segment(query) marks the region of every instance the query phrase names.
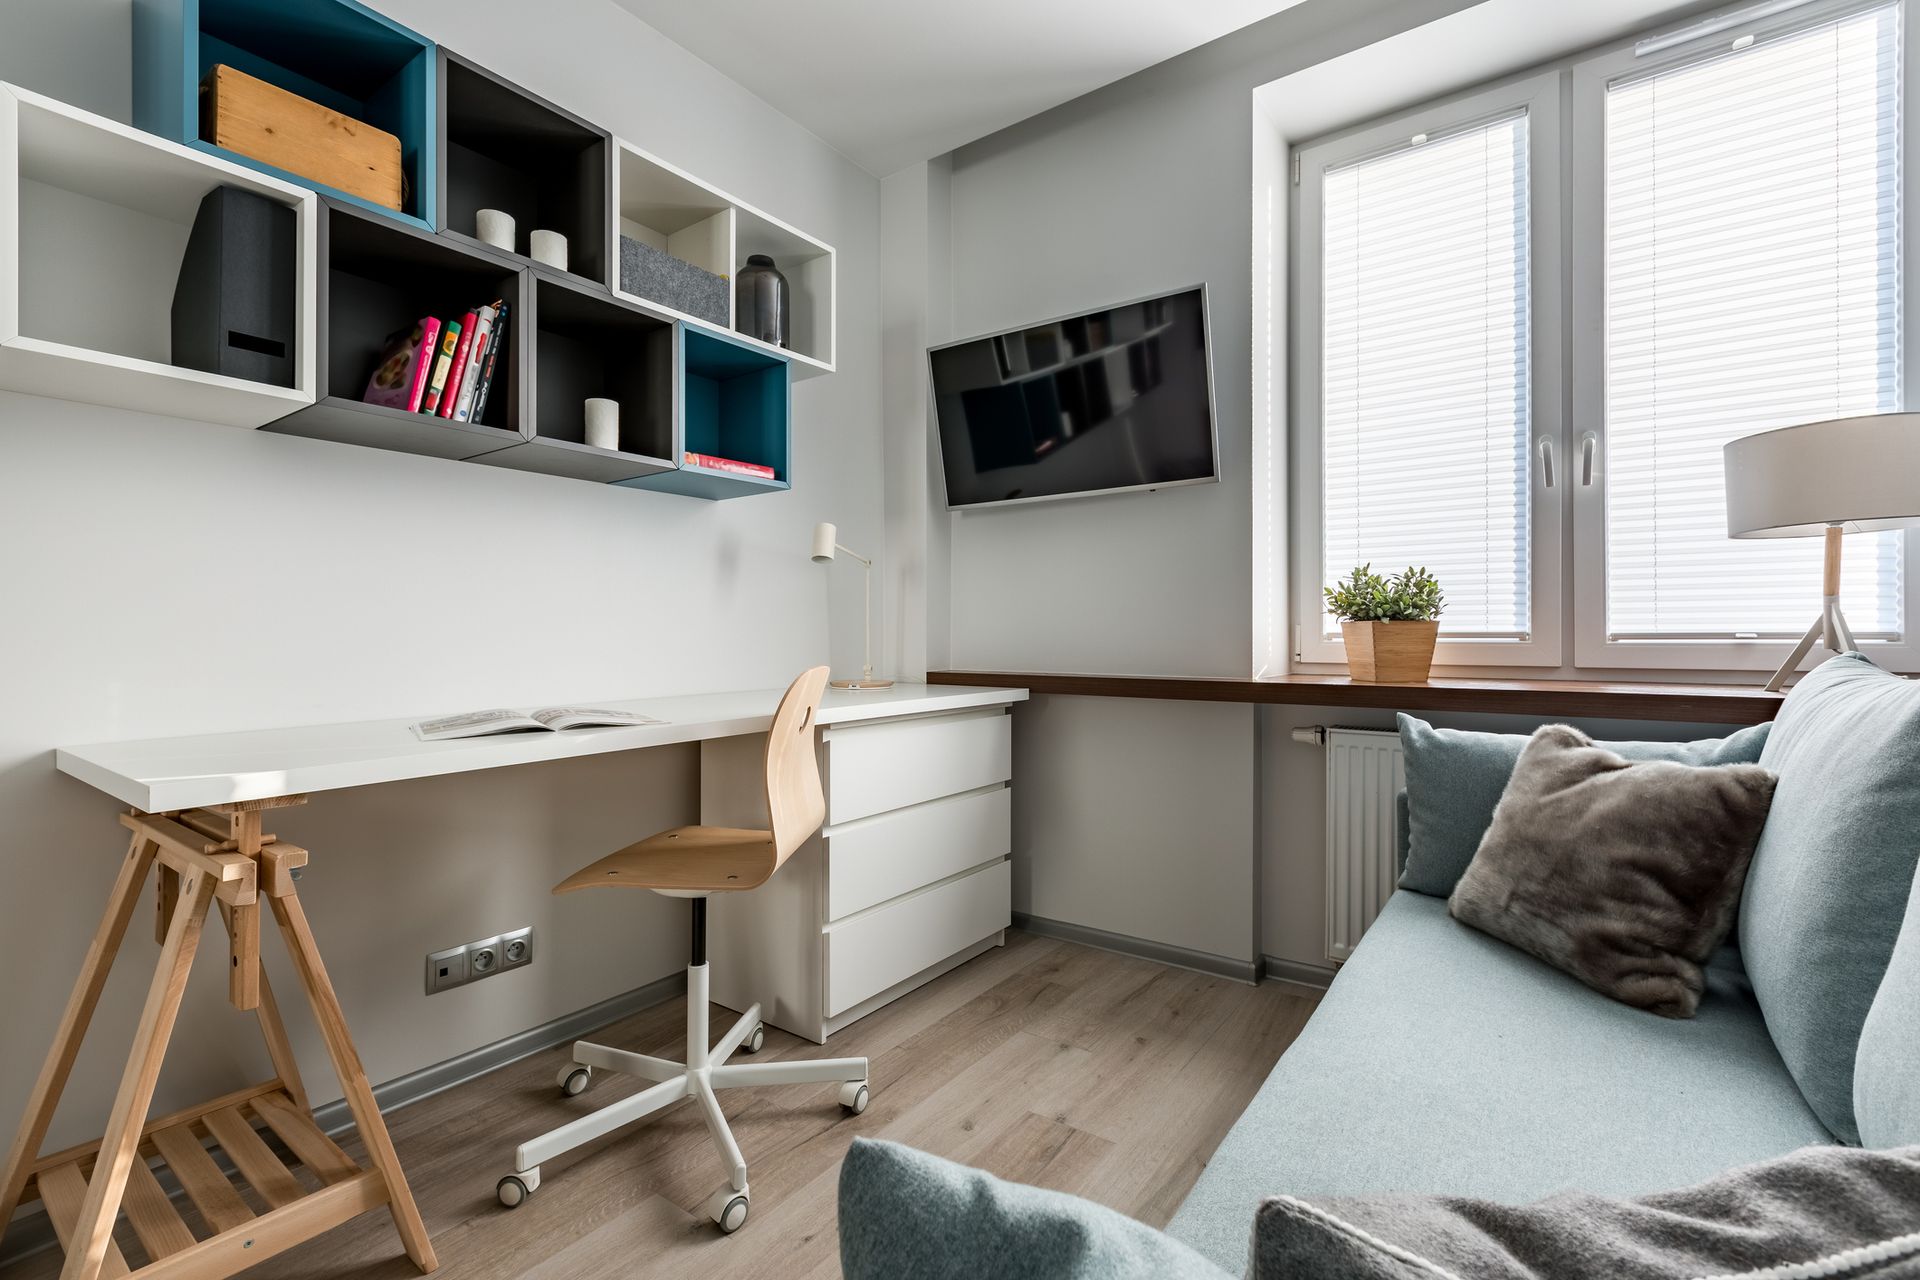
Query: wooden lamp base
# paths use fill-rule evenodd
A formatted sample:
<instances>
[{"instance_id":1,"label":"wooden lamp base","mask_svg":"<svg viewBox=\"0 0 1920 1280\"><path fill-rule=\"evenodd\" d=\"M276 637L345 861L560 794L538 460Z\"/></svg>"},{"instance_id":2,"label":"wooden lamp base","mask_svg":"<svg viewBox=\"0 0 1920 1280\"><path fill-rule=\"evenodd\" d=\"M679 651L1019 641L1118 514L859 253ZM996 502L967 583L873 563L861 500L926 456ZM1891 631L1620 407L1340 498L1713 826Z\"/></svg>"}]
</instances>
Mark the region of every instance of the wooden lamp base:
<instances>
[{"instance_id":1,"label":"wooden lamp base","mask_svg":"<svg viewBox=\"0 0 1920 1280\"><path fill-rule=\"evenodd\" d=\"M830 688L854 691L876 691L892 688L895 682L891 679L884 679L869 677L830 681Z\"/></svg>"}]
</instances>

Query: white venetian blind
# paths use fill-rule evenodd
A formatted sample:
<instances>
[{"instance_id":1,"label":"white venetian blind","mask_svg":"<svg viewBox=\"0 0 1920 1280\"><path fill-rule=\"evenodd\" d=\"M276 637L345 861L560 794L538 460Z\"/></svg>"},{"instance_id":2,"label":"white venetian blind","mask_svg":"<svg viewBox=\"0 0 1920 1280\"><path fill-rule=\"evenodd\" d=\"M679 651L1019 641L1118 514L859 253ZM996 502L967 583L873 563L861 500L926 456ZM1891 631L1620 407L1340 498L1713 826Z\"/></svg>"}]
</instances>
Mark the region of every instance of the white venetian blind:
<instances>
[{"instance_id":1,"label":"white venetian blind","mask_svg":"<svg viewBox=\"0 0 1920 1280\"><path fill-rule=\"evenodd\" d=\"M1817 539L1730 541L1726 535L1721 447L1732 438L1791 423L1901 408L1900 67L1899 9L1891 5L1608 87L1606 105L1606 427L1607 627L1613 638L1798 637L1819 597L1821 549ZM1850 537L1842 604L1858 635L1890 636L1900 631L1900 535Z\"/></svg>"},{"instance_id":2,"label":"white venetian blind","mask_svg":"<svg viewBox=\"0 0 1920 1280\"><path fill-rule=\"evenodd\" d=\"M1524 111L1325 172L1323 204L1323 578L1328 584L1364 561L1383 574L1422 565L1436 574L1446 595L1443 635L1512 638L1528 633L1529 240L1528 119Z\"/></svg>"}]
</instances>

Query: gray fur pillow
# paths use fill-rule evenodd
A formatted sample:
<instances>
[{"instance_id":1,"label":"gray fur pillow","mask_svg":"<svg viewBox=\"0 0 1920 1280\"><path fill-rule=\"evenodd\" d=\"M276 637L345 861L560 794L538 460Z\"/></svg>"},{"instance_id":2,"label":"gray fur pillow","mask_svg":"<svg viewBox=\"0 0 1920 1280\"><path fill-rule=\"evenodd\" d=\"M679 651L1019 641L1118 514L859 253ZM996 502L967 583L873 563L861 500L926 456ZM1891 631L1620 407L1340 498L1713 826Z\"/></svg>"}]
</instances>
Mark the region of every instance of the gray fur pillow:
<instances>
[{"instance_id":1,"label":"gray fur pillow","mask_svg":"<svg viewBox=\"0 0 1920 1280\"><path fill-rule=\"evenodd\" d=\"M1757 765L1694 766L1668 762L1629 762L1567 725L1537 729L1523 751L1474 858L1448 901L1453 918L1529 952L1616 1000L1672 1018L1693 1017L1704 986L1702 967L1729 931L1748 868L1768 813L1777 777Z\"/></svg>"}]
</instances>

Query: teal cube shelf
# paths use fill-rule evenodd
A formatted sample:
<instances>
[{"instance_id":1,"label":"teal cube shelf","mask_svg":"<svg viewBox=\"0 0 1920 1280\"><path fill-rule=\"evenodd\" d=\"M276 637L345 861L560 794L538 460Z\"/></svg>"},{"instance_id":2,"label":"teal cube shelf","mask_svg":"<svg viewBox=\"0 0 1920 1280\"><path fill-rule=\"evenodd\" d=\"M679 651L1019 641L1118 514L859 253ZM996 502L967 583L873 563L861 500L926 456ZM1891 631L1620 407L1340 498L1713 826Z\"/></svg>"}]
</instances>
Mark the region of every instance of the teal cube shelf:
<instances>
[{"instance_id":1,"label":"teal cube shelf","mask_svg":"<svg viewBox=\"0 0 1920 1280\"><path fill-rule=\"evenodd\" d=\"M437 47L429 40L353 0L133 0L134 123L141 129L430 231L437 227ZM200 135L199 85L207 73L222 63L395 135L401 142L406 205L399 212L207 142Z\"/></svg>"},{"instance_id":2,"label":"teal cube shelf","mask_svg":"<svg viewBox=\"0 0 1920 1280\"><path fill-rule=\"evenodd\" d=\"M625 485L717 500L788 489L791 434L790 361L766 348L681 321L680 363L673 457L676 469L621 482ZM740 474L686 462L689 452L769 467L775 472L771 478Z\"/></svg>"}]
</instances>

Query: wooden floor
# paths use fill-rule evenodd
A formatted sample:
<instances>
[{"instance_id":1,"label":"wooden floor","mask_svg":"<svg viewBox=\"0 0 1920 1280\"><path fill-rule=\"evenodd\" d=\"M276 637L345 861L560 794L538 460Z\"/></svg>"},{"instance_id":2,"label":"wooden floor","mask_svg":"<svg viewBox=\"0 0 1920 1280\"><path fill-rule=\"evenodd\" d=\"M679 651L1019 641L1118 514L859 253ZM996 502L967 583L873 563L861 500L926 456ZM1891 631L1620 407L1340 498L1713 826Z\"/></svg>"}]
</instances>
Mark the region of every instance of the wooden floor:
<instances>
[{"instance_id":1,"label":"wooden floor","mask_svg":"<svg viewBox=\"0 0 1920 1280\"><path fill-rule=\"evenodd\" d=\"M893 1139L1015 1179L1085 1195L1158 1226L1171 1216L1223 1136L1314 1008L1312 996L1282 983L1253 987L1015 931L1008 942L837 1034L825 1050L773 1029L759 1058L865 1054L872 1060L873 1100L864 1116L848 1117L827 1085L730 1091L721 1095L751 1173L752 1217L736 1236L721 1237L700 1208L725 1177L695 1108L685 1103L543 1169L542 1189L516 1211L500 1208L493 1191L516 1143L639 1085L603 1073L580 1099L562 1099L553 1079L568 1050L558 1047L396 1112L389 1121L448 1280L592 1280L597 1277L838 1277L835 1196L840 1159L855 1135ZM402 1280L413 1275L385 1211L371 1214L246 1273L251 1278ZM591 1038L637 1051L681 1057L685 1001L676 1000L619 1023ZM0 1280L48 1280L58 1274L57 1250L0 1270ZM715 1038L733 1020L715 1009ZM122 1221L123 1248L137 1249Z\"/></svg>"}]
</instances>

